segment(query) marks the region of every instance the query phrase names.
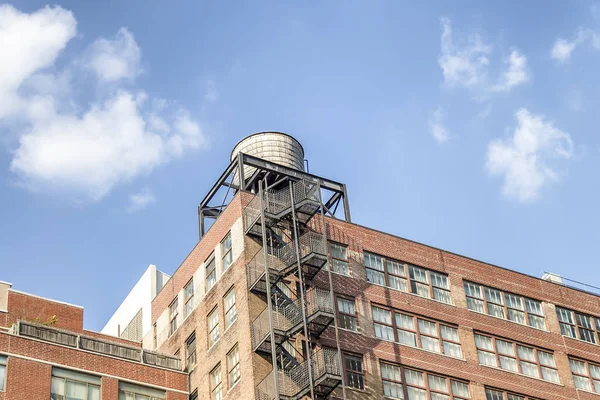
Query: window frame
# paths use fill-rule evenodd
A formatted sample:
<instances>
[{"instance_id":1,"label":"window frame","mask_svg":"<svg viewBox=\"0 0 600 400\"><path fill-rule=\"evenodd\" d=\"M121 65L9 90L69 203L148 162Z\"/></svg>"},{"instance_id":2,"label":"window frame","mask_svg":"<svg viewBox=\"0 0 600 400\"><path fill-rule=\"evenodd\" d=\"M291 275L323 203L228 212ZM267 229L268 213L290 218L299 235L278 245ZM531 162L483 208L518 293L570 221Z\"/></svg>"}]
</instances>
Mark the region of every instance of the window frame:
<instances>
[{"instance_id":1,"label":"window frame","mask_svg":"<svg viewBox=\"0 0 600 400\"><path fill-rule=\"evenodd\" d=\"M208 293L215 285L216 287L217 278L216 261L215 257L214 252L205 260L205 293Z\"/></svg>"},{"instance_id":2,"label":"window frame","mask_svg":"<svg viewBox=\"0 0 600 400\"><path fill-rule=\"evenodd\" d=\"M5 392L6 390L7 371L8 371L7 365L8 363L8 356L5 356L0 354L0 368L4 371L3 373L2 380L0 380L0 392Z\"/></svg>"},{"instance_id":3,"label":"window frame","mask_svg":"<svg viewBox=\"0 0 600 400\"><path fill-rule=\"evenodd\" d=\"M239 355L239 346L237 342L229 351L226 356L228 376L228 388L230 389L238 383L240 382L241 378L240 356ZM237 358L236 363L232 366L230 366L230 357L234 352L237 354ZM233 371L237 375L237 379L232 384L231 379L231 375Z\"/></svg>"},{"instance_id":4,"label":"window frame","mask_svg":"<svg viewBox=\"0 0 600 400\"><path fill-rule=\"evenodd\" d=\"M546 323L546 319L542 305L542 301L489 286L472 281L464 280L463 287L467 301L467 308L471 311L501 319L543 331L548 331ZM486 289L495 291L500 293L502 300L501 304L488 300L485 291ZM523 309L510 307L507 300L507 296L514 296L520 298ZM527 308L527 301L531 301L539 303L542 315L529 312ZM525 321L524 323L519 322L509 318L510 311L523 313ZM473 309L469 306L469 300L475 301L483 303L484 312ZM490 304L502 307L503 313L502 317L495 315L490 312ZM467 288L468 285L474 285L478 287L480 297L471 296ZM543 323L543 328L532 325L532 317L542 318Z\"/></svg>"},{"instance_id":5,"label":"window frame","mask_svg":"<svg viewBox=\"0 0 600 400\"><path fill-rule=\"evenodd\" d=\"M356 305L355 298L353 297L337 294L335 294L335 308L337 315L338 324L338 328L346 330L353 332L358 332L358 325L359 327L356 309ZM342 311L340 311L339 304L339 300L353 303L354 314L350 314ZM346 318L354 321L354 329L347 328L345 322L342 327L342 321L346 321Z\"/></svg>"},{"instance_id":6,"label":"window frame","mask_svg":"<svg viewBox=\"0 0 600 400\"><path fill-rule=\"evenodd\" d=\"M157 322L154 322L152 327L153 331L153 348L155 351L158 346L158 337L157 326Z\"/></svg>"},{"instance_id":7,"label":"window frame","mask_svg":"<svg viewBox=\"0 0 600 400\"><path fill-rule=\"evenodd\" d=\"M431 398L431 394L440 394L448 397L449 400L469 400L473 399L471 391L470 382L445 375L444 375L415 368L408 368L401 364L380 359L379 362L380 374L382 381L382 390L384 390L384 382L389 382L402 386L403 399L409 399L409 388L411 387L420 390L424 390L427 398ZM382 371L382 364L383 364L400 369L400 381L384 378ZM446 383L447 393L430 387L429 378L434 377L444 379ZM423 381L423 386L419 386L408 382L406 378L406 371L415 372L421 374ZM469 397L465 397L454 394L452 386L453 382L461 383L467 386L469 393ZM382 398L397 398L388 396L387 397L383 391ZM397 399L401 399L399 396Z\"/></svg>"},{"instance_id":8,"label":"window frame","mask_svg":"<svg viewBox=\"0 0 600 400\"><path fill-rule=\"evenodd\" d=\"M600 345L600 335L599 331L600 327L600 318L595 316L557 305L556 308L557 317L559 324L562 336L583 341L591 344ZM559 310L569 313L572 322L566 322L561 319L561 314ZM580 318L589 318L591 322L590 324L592 329L580 324ZM575 332L575 336L567 335L564 333L563 326L567 325L572 328L572 332ZM593 341L586 340L581 333L581 330L591 332Z\"/></svg>"},{"instance_id":9,"label":"window frame","mask_svg":"<svg viewBox=\"0 0 600 400\"><path fill-rule=\"evenodd\" d=\"M577 390L580 390L593 393L600 394L600 377L596 378L593 377L590 366L591 365L600 369L600 363L593 362L583 359L569 356L568 359L569 359L570 369L575 381L575 386ZM583 375L577 372L573 371L571 361L575 361L577 362L584 363L586 371L586 375ZM579 377L587 379L590 386L590 389L578 388L574 377ZM595 382L598 382L599 384L598 390L596 390Z\"/></svg>"},{"instance_id":10,"label":"window frame","mask_svg":"<svg viewBox=\"0 0 600 400\"><path fill-rule=\"evenodd\" d=\"M56 376L53 371L51 375L50 388L50 398L53 394L52 389L55 380L62 380L63 388L66 393L67 388L67 382L73 382L71 383L81 384L86 386L86 398L90 398L90 386L95 387L98 391L99 400L103 399L102 398L102 387L101 383L98 384L74 378L71 378L63 376ZM77 372L81 375L88 375L85 373L81 373ZM93 375L89 375L96 377L99 381L100 379ZM65 393L64 397L67 398Z\"/></svg>"},{"instance_id":11,"label":"window frame","mask_svg":"<svg viewBox=\"0 0 600 400\"><path fill-rule=\"evenodd\" d=\"M330 259L331 272L348 277L352 276L350 268L350 264L348 254L348 245L333 241L328 241L328 252ZM334 257L333 245L334 246L344 250L345 258ZM342 272L338 270L334 267L336 261L346 265L347 273Z\"/></svg>"},{"instance_id":12,"label":"window frame","mask_svg":"<svg viewBox=\"0 0 600 400\"><path fill-rule=\"evenodd\" d=\"M513 392L502 389L491 387L485 386L484 389L486 395L486 399L488 399L488 391L493 391L499 393L502 397L502 398L498 400L509 400L508 396L516 396L520 397L524 400L542 400L537 398L526 395Z\"/></svg>"},{"instance_id":13,"label":"window frame","mask_svg":"<svg viewBox=\"0 0 600 400\"><path fill-rule=\"evenodd\" d=\"M451 287L447 274L406 262L392 259L369 251L363 251L363 262L366 272L369 270L376 274L383 274L383 285L375 281L369 280L367 272L366 278L369 283L412 294L424 298L440 302L440 303L453 305L451 294ZM383 269L381 270L367 266L366 255L381 259ZM427 283L422 282L411 276L411 268L425 272L427 279ZM432 273L442 276L446 279L447 289L433 284ZM417 287L417 285L427 285L429 296L424 296L418 293L416 289L414 291L412 286ZM401 281L405 281L406 290L396 287L391 284L390 276ZM449 303L436 297L436 289L441 291L448 295ZM402 267L401 273L394 273L390 272L390 267L395 265Z\"/></svg>"},{"instance_id":14,"label":"window frame","mask_svg":"<svg viewBox=\"0 0 600 400\"><path fill-rule=\"evenodd\" d=\"M178 325L177 318L179 314L178 313L178 296L176 296L170 304L169 307L169 336L170 336L176 332L179 326Z\"/></svg>"},{"instance_id":15,"label":"window frame","mask_svg":"<svg viewBox=\"0 0 600 400\"><path fill-rule=\"evenodd\" d=\"M184 287L184 319L188 317L193 311L195 307L193 303L195 294L194 282L194 278L192 277ZM188 298L188 287L192 288L191 289L191 296L190 294ZM189 312L188 309L188 304L190 307Z\"/></svg>"},{"instance_id":16,"label":"window frame","mask_svg":"<svg viewBox=\"0 0 600 400\"><path fill-rule=\"evenodd\" d=\"M415 348L437 354L443 355L457 359L464 359L462 345L458 331L458 326L426 317L400 310L372 303L371 306L372 313L374 308L385 310L391 313L391 325L376 321L373 316L373 323L387 326L392 328L394 336L393 342L405 346ZM419 320L425 321L429 323L435 323L437 336L421 332L419 326ZM409 332L414 335L415 341L415 347L400 341L399 331ZM438 341L439 352L423 347L423 343L422 336L434 339ZM398 325L397 320L397 315L403 315L412 318L413 330ZM459 346L461 356L457 357L445 352L444 343L446 342ZM442 327L454 329L459 337L457 341L446 339L442 336ZM376 338L382 340L390 340L382 338L375 335Z\"/></svg>"},{"instance_id":17,"label":"window frame","mask_svg":"<svg viewBox=\"0 0 600 400\"><path fill-rule=\"evenodd\" d=\"M507 372L514 373L530 378L542 380L546 382L557 384L561 384L555 357L555 353L551 351L527 344L480 332L474 332L474 336L479 363L481 365L500 369ZM486 349L479 348L477 344L477 336L484 337L492 340L493 351ZM496 362L496 366L481 363L479 356L480 351L489 354L493 354ZM519 353L519 346L528 349L533 350L535 361L522 358ZM535 365L538 372L538 376L532 376L523 372L522 363ZM497 342L499 340L512 345L512 355L500 352ZM544 365L540 359L540 352L549 353L552 357L554 366ZM517 370L502 368L501 357L514 360ZM543 368L554 370L559 381L548 380L544 379Z\"/></svg>"},{"instance_id":18,"label":"window frame","mask_svg":"<svg viewBox=\"0 0 600 400\"><path fill-rule=\"evenodd\" d=\"M197 363L197 347L196 336L195 331L186 339L185 345L186 361L186 369L188 373L196 367ZM190 353L190 348L193 342L193 351L194 352ZM193 358L192 362L189 358Z\"/></svg>"},{"instance_id":19,"label":"window frame","mask_svg":"<svg viewBox=\"0 0 600 400\"><path fill-rule=\"evenodd\" d=\"M237 320L238 315L237 314L237 297L235 291L235 287L231 287L226 293L223 297L223 307L225 311L224 317L225 327L226 332ZM227 297L233 293L233 304L227 309ZM231 312L235 313L233 320L230 321L229 315Z\"/></svg>"},{"instance_id":20,"label":"window frame","mask_svg":"<svg viewBox=\"0 0 600 400\"><path fill-rule=\"evenodd\" d=\"M223 400L223 380L221 368L221 363L219 363L209 372L209 378L210 400ZM213 374L218 372L219 376L219 380L215 387L213 387Z\"/></svg>"},{"instance_id":21,"label":"window frame","mask_svg":"<svg viewBox=\"0 0 600 400\"><path fill-rule=\"evenodd\" d=\"M232 245L231 231L230 230L220 242L221 250L221 257L223 268L223 273L231 266L233 262ZM226 247L227 243L229 247ZM226 258L228 258L227 263Z\"/></svg>"},{"instance_id":22,"label":"window frame","mask_svg":"<svg viewBox=\"0 0 600 400\"><path fill-rule=\"evenodd\" d=\"M362 355L348 352L342 352L342 356L343 379L344 385L349 388L357 390L365 390L367 386L365 376L364 360ZM347 368L346 359L354 359L354 361L360 360L361 370L351 369ZM356 387L351 384L348 378L349 373L350 374L358 377L358 382L363 387ZM352 382L356 381L353 377Z\"/></svg>"},{"instance_id":23,"label":"window frame","mask_svg":"<svg viewBox=\"0 0 600 400\"><path fill-rule=\"evenodd\" d=\"M207 316L207 321L208 343L208 349L210 350L214 345L218 343L221 337L220 332L219 323L218 306L215 306L209 313ZM211 328L210 323L212 314L216 315L215 321L216 321L215 325ZM213 331L217 330L216 331L216 337L215 341L211 343Z\"/></svg>"}]
</instances>

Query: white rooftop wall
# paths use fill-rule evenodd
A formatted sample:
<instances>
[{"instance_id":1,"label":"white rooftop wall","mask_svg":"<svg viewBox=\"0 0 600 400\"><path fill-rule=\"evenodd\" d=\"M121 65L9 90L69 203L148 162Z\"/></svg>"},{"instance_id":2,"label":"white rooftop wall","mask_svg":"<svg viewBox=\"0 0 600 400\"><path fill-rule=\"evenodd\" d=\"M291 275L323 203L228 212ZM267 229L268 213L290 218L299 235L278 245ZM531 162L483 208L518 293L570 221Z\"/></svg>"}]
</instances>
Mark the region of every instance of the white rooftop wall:
<instances>
[{"instance_id":1,"label":"white rooftop wall","mask_svg":"<svg viewBox=\"0 0 600 400\"><path fill-rule=\"evenodd\" d=\"M158 270L155 265L150 265L101 331L101 333L114 336L119 336L132 320L141 308L142 312L142 337L150 331L151 327L151 302L164 285L170 276Z\"/></svg>"}]
</instances>

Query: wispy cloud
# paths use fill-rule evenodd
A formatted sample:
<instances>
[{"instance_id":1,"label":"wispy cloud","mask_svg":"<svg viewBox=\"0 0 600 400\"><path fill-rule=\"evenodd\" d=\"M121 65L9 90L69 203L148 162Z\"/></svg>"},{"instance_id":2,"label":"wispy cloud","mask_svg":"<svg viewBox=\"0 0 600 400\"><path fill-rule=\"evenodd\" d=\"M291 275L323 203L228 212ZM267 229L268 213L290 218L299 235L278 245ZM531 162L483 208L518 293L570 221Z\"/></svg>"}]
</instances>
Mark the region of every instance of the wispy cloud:
<instances>
[{"instance_id":1,"label":"wispy cloud","mask_svg":"<svg viewBox=\"0 0 600 400\"><path fill-rule=\"evenodd\" d=\"M473 34L456 40L453 33L451 20L447 18L441 18L442 31L441 38L441 49L438 60L444 79L444 84L449 87L463 87L472 90L475 98L487 97L493 92L507 92L518 86L528 82L531 74L528 70L526 56L514 48L504 60L505 67L501 71L497 78L491 77L490 71L495 69L491 64L493 49L480 34Z\"/></svg>"},{"instance_id":2,"label":"wispy cloud","mask_svg":"<svg viewBox=\"0 0 600 400\"><path fill-rule=\"evenodd\" d=\"M431 133L436 142L440 144L445 143L450 137L450 133L443 123L444 114L442 108L437 108L433 113L428 123L430 128Z\"/></svg>"},{"instance_id":3,"label":"wispy cloud","mask_svg":"<svg viewBox=\"0 0 600 400\"><path fill-rule=\"evenodd\" d=\"M562 38L557 38L551 50L551 57L559 63L564 63L570 60L573 52L576 48L585 43L588 42L597 49L600 49L600 34L588 29L580 28L573 39L569 40Z\"/></svg>"},{"instance_id":4,"label":"wispy cloud","mask_svg":"<svg viewBox=\"0 0 600 400\"><path fill-rule=\"evenodd\" d=\"M561 159L568 160L573 156L573 144L570 134L555 127L553 121L548 121L541 115L536 115L525 109L521 109L516 112L517 124L510 138L492 140L488 147L486 168L491 175L501 177L503 181L502 192L504 196L525 203L534 201L538 199L543 188L552 182L558 181L560 176L557 170L556 161Z\"/></svg>"},{"instance_id":5,"label":"wispy cloud","mask_svg":"<svg viewBox=\"0 0 600 400\"><path fill-rule=\"evenodd\" d=\"M150 205L155 203L156 199L153 193L148 189L144 189L139 192L131 195L130 194L129 200L129 204L127 210L131 213L143 210Z\"/></svg>"},{"instance_id":6,"label":"wispy cloud","mask_svg":"<svg viewBox=\"0 0 600 400\"><path fill-rule=\"evenodd\" d=\"M32 191L57 194L76 201L97 201L105 196L116 186L125 184L163 164L181 157L187 152L206 147L209 139L189 111L160 99L152 99L136 85L135 78L141 73L140 60L141 51L132 33L122 27L113 38L97 38L81 56L66 60L70 73L54 67L54 63L68 43L77 33L77 23L72 13L58 6L44 8L32 13L24 13L6 4L0 8L0 20L3 26L0 32L0 105L0 122L9 122L17 139L10 166L20 185ZM72 75L96 89L91 101L81 101L80 85L72 86L68 77Z\"/></svg>"}]
</instances>

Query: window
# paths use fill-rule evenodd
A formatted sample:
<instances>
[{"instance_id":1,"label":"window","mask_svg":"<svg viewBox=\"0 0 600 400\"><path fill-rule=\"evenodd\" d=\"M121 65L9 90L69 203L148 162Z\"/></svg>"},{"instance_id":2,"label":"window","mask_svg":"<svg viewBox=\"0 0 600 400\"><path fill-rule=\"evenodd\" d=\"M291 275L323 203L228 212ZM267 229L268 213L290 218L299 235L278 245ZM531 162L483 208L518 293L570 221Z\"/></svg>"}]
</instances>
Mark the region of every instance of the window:
<instances>
[{"instance_id":1,"label":"window","mask_svg":"<svg viewBox=\"0 0 600 400\"><path fill-rule=\"evenodd\" d=\"M5 356L0 355L0 391L4 391L5 390L6 380L6 373L7 357Z\"/></svg>"},{"instance_id":2,"label":"window","mask_svg":"<svg viewBox=\"0 0 600 400\"><path fill-rule=\"evenodd\" d=\"M363 389L365 388L363 363L362 356L357 356L343 353L344 365L344 370L345 382L346 386L358 389Z\"/></svg>"},{"instance_id":3,"label":"window","mask_svg":"<svg viewBox=\"0 0 600 400\"><path fill-rule=\"evenodd\" d=\"M184 318L188 318L187 317L194 309L194 282L193 277L186 285L184 289Z\"/></svg>"},{"instance_id":4,"label":"window","mask_svg":"<svg viewBox=\"0 0 600 400\"><path fill-rule=\"evenodd\" d=\"M215 285L216 281L216 272L214 255L211 255L210 259L206 264L206 281L205 292L211 291L210 290Z\"/></svg>"},{"instance_id":5,"label":"window","mask_svg":"<svg viewBox=\"0 0 600 400\"><path fill-rule=\"evenodd\" d=\"M234 288L231 288L224 298L225 314L225 330L227 330L237 319L236 301L235 292Z\"/></svg>"},{"instance_id":6,"label":"window","mask_svg":"<svg viewBox=\"0 0 600 400\"><path fill-rule=\"evenodd\" d=\"M376 284L389 287L398 290L409 292L423 297L430 298L446 303L451 304L450 288L447 275L432 271L413 265L392 260L386 259L382 257L365 251L364 256L364 262L366 267L367 281Z\"/></svg>"},{"instance_id":7,"label":"window","mask_svg":"<svg viewBox=\"0 0 600 400\"><path fill-rule=\"evenodd\" d=\"M221 250L223 265L223 272L227 270L231 264L233 259L232 250L232 246L231 233L228 233L221 243Z\"/></svg>"},{"instance_id":8,"label":"window","mask_svg":"<svg viewBox=\"0 0 600 400\"><path fill-rule=\"evenodd\" d=\"M451 399L455 400L462 399L470 399L470 392L468 383L440 376L425 372L408 369L404 369L404 375L407 388L408 399L412 400L429 399Z\"/></svg>"},{"instance_id":9,"label":"window","mask_svg":"<svg viewBox=\"0 0 600 400\"><path fill-rule=\"evenodd\" d=\"M220 363L217 367L210 372L210 382L211 396L211 400L222 400L222 383L221 368Z\"/></svg>"},{"instance_id":10,"label":"window","mask_svg":"<svg viewBox=\"0 0 600 400\"><path fill-rule=\"evenodd\" d=\"M239 353L239 349L237 343L227 355L228 379L229 388L233 387L240 379L241 373L240 374Z\"/></svg>"},{"instance_id":11,"label":"window","mask_svg":"<svg viewBox=\"0 0 600 400\"><path fill-rule=\"evenodd\" d=\"M402 383L401 370L399 366L381 362L380 365L382 379L384 396L390 398L400 399L404 399L404 395Z\"/></svg>"},{"instance_id":12,"label":"window","mask_svg":"<svg viewBox=\"0 0 600 400\"><path fill-rule=\"evenodd\" d=\"M538 400L538 399L528 396L512 393L501 390L496 389L486 388L485 390L486 396L486 400Z\"/></svg>"},{"instance_id":13,"label":"window","mask_svg":"<svg viewBox=\"0 0 600 400\"><path fill-rule=\"evenodd\" d=\"M545 321L542 309L541 302L528 298L495 289L470 282L465 282L464 287L467 299L467 305L470 310L509 320L517 323L531 326L540 329L545 330Z\"/></svg>"},{"instance_id":14,"label":"window","mask_svg":"<svg viewBox=\"0 0 600 400\"><path fill-rule=\"evenodd\" d=\"M176 297L173 301L169 307L170 327L170 334L172 334L177 330L178 326L177 315L178 317L178 298Z\"/></svg>"},{"instance_id":15,"label":"window","mask_svg":"<svg viewBox=\"0 0 600 400\"><path fill-rule=\"evenodd\" d=\"M153 325L152 330L153 328L153 348L156 349L157 347L157 325L156 321Z\"/></svg>"},{"instance_id":16,"label":"window","mask_svg":"<svg viewBox=\"0 0 600 400\"><path fill-rule=\"evenodd\" d=\"M331 258L332 272L348 276L350 276L350 271L348 259L347 254L347 247L339 244L330 242L329 246Z\"/></svg>"},{"instance_id":17,"label":"window","mask_svg":"<svg viewBox=\"0 0 600 400\"><path fill-rule=\"evenodd\" d=\"M190 336L186 341L186 364L188 372L192 371L196 365L196 343L195 332L190 335Z\"/></svg>"},{"instance_id":18,"label":"window","mask_svg":"<svg viewBox=\"0 0 600 400\"><path fill-rule=\"evenodd\" d=\"M220 338L220 334L218 316L218 307L215 307L207 317L208 321L209 350Z\"/></svg>"},{"instance_id":19,"label":"window","mask_svg":"<svg viewBox=\"0 0 600 400\"><path fill-rule=\"evenodd\" d=\"M192 400L197 400L198 398L198 391L197 389L195 390L190 394L189 399Z\"/></svg>"},{"instance_id":20,"label":"window","mask_svg":"<svg viewBox=\"0 0 600 400\"><path fill-rule=\"evenodd\" d=\"M165 392L161 390L156 389L123 382L119 382L119 400L164 400L166 396Z\"/></svg>"},{"instance_id":21,"label":"window","mask_svg":"<svg viewBox=\"0 0 600 400\"><path fill-rule=\"evenodd\" d=\"M420 348L426 350L458 358L462 358L462 351L457 328L431 320L411 315L406 313L393 310L389 310L378 306L372 306L375 334L378 338L395 341L403 345Z\"/></svg>"},{"instance_id":22,"label":"window","mask_svg":"<svg viewBox=\"0 0 600 400\"><path fill-rule=\"evenodd\" d=\"M594 364L587 361L568 358L576 387L583 390L600 393L600 365Z\"/></svg>"},{"instance_id":23,"label":"window","mask_svg":"<svg viewBox=\"0 0 600 400\"><path fill-rule=\"evenodd\" d=\"M573 311L560 307L556 307L557 313L562 335L578 339L592 343L599 343L598 338L598 331L600 331L600 318Z\"/></svg>"},{"instance_id":24,"label":"window","mask_svg":"<svg viewBox=\"0 0 600 400\"><path fill-rule=\"evenodd\" d=\"M355 303L354 299L344 298L346 297L337 296L337 306L339 326L340 328L355 331L357 331L357 320L355 307Z\"/></svg>"},{"instance_id":25,"label":"window","mask_svg":"<svg viewBox=\"0 0 600 400\"><path fill-rule=\"evenodd\" d=\"M100 390L101 378L73 371L54 368L52 369L51 392L51 400L100 400Z\"/></svg>"},{"instance_id":26,"label":"window","mask_svg":"<svg viewBox=\"0 0 600 400\"><path fill-rule=\"evenodd\" d=\"M509 371L552 382L559 383L559 379L553 355L553 353L497 338L479 334L475 334L475 340L480 364L496 367Z\"/></svg>"}]
</instances>

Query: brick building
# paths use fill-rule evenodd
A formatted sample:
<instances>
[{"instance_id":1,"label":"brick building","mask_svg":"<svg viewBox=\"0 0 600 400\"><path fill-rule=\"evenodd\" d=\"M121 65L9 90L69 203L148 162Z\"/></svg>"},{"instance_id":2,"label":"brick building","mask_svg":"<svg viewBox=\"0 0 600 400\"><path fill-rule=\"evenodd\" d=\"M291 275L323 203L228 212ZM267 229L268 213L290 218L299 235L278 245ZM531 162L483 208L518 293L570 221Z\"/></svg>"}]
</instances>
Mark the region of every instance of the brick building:
<instances>
[{"instance_id":1,"label":"brick building","mask_svg":"<svg viewBox=\"0 0 600 400\"><path fill-rule=\"evenodd\" d=\"M558 276L540 279L351 223L345 185L304 172L303 149L296 140L284 134L270 132L250 136L235 147L230 164L199 206L200 240L151 303L152 328L142 339L140 361L131 361L118 370L129 383L144 377L151 388L163 390L168 398L213 399L298 399L302 398L375 399L442 399L531 400L600 399L600 296L565 285ZM4 342L29 340L15 333L0 332L0 365L8 354L6 397L22 380L19 363L30 362L27 355L14 361ZM55 327L75 331L80 337L99 335L81 330L78 310L67 307ZM181 361L180 372L143 363L145 354L166 353ZM105 383L116 394L120 378L103 376L101 398L105 398ZM53 368L46 361L36 375L49 377ZM81 349L62 348L58 351L104 357ZM177 366L174 359L163 358L163 365ZM39 312L18 317L21 321L33 319ZM18 318L8 313L4 327ZM226 201L215 204L218 194L224 192ZM142 369L155 371L156 379L149 383L150 374ZM47 399L48 383L40 391ZM121 340L127 346L141 345ZM58 314L47 310L43 316Z\"/></svg>"}]
</instances>

